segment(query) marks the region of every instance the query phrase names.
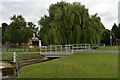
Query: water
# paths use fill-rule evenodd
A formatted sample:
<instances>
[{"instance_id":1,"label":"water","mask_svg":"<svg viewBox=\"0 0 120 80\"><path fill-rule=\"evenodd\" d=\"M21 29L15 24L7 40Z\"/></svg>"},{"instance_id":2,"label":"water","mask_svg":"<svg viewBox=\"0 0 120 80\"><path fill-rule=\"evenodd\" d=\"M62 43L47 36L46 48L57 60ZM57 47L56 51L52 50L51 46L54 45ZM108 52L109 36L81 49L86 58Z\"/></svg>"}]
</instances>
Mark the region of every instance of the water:
<instances>
[{"instance_id":1,"label":"water","mask_svg":"<svg viewBox=\"0 0 120 80\"><path fill-rule=\"evenodd\" d=\"M6 68L2 68L2 67L6 66L11 65L11 64L5 61L0 61L0 67L1 65L0 72L0 80L3 78L14 78L15 77L14 72L15 74L15 67ZM5 66L3 66L3 65L4 65Z\"/></svg>"},{"instance_id":2,"label":"water","mask_svg":"<svg viewBox=\"0 0 120 80\"><path fill-rule=\"evenodd\" d=\"M0 70L0 80L2 79L2 70Z\"/></svg>"}]
</instances>

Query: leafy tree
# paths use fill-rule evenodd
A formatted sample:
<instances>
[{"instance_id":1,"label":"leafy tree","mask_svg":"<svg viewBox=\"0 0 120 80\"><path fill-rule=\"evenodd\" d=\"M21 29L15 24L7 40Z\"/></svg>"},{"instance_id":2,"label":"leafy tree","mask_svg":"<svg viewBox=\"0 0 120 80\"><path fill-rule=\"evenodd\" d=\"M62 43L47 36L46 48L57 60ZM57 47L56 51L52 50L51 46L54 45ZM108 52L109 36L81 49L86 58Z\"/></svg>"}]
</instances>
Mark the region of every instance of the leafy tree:
<instances>
[{"instance_id":1,"label":"leafy tree","mask_svg":"<svg viewBox=\"0 0 120 80\"><path fill-rule=\"evenodd\" d=\"M19 15L15 15L11 17L11 22L7 28L6 29L5 34L4 34L7 40L7 42L8 42L15 45L18 44L19 44L19 46L23 43L27 43L30 39L32 36L32 31L30 27L25 27L27 26L26 23L25 18L24 20L23 16Z\"/></svg>"},{"instance_id":2,"label":"leafy tree","mask_svg":"<svg viewBox=\"0 0 120 80\"><path fill-rule=\"evenodd\" d=\"M2 36L2 44L3 44L7 41L5 35L4 35L6 31L6 29L8 26L8 24L6 23L2 23L2 29L1 27L2 33L1 32Z\"/></svg>"},{"instance_id":3,"label":"leafy tree","mask_svg":"<svg viewBox=\"0 0 120 80\"><path fill-rule=\"evenodd\" d=\"M71 44L88 43L92 43L90 44L99 43L101 41L101 37L104 30L105 29L102 23L101 22L100 17L97 16L97 14L90 16L88 12L88 8L87 10L83 4L82 6L79 2L75 2L71 4L69 3L63 2L59 2L55 4L51 4L48 10L49 14L48 16L46 15L45 15L40 19L38 23L41 27L40 34L40 39L42 40L42 44L44 45L55 44Z\"/></svg>"},{"instance_id":4,"label":"leafy tree","mask_svg":"<svg viewBox=\"0 0 120 80\"><path fill-rule=\"evenodd\" d=\"M117 34L116 34L118 39L120 39L120 24L118 24L118 27Z\"/></svg>"},{"instance_id":5,"label":"leafy tree","mask_svg":"<svg viewBox=\"0 0 120 80\"><path fill-rule=\"evenodd\" d=\"M120 24L117 25L115 22L114 25L113 25L111 30L112 32L113 35L114 33L113 40L115 43L116 39L120 39Z\"/></svg>"},{"instance_id":6,"label":"leafy tree","mask_svg":"<svg viewBox=\"0 0 120 80\"><path fill-rule=\"evenodd\" d=\"M33 22L29 22L27 23L28 27L30 27L32 31L35 35L35 37L38 37L38 31L39 31L37 26L36 28L36 26Z\"/></svg>"},{"instance_id":7,"label":"leafy tree","mask_svg":"<svg viewBox=\"0 0 120 80\"><path fill-rule=\"evenodd\" d=\"M103 32L101 43L105 43L105 45L110 45L110 30L106 29L105 28L104 34Z\"/></svg>"},{"instance_id":8,"label":"leafy tree","mask_svg":"<svg viewBox=\"0 0 120 80\"><path fill-rule=\"evenodd\" d=\"M115 39L118 39L118 32L119 32L118 27L115 22L114 25L113 25L111 30L115 35Z\"/></svg>"},{"instance_id":9,"label":"leafy tree","mask_svg":"<svg viewBox=\"0 0 120 80\"><path fill-rule=\"evenodd\" d=\"M0 27L0 47L2 43L2 27Z\"/></svg>"}]
</instances>

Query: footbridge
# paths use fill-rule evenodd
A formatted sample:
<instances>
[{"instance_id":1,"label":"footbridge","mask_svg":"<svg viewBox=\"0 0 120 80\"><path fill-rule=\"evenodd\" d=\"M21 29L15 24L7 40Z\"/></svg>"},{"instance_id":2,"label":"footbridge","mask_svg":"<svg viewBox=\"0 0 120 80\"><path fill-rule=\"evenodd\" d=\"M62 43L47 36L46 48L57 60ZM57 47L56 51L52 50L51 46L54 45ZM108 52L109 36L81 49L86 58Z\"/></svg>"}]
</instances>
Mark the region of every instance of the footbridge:
<instances>
[{"instance_id":1,"label":"footbridge","mask_svg":"<svg viewBox=\"0 0 120 80\"><path fill-rule=\"evenodd\" d=\"M67 45L56 45L42 46L40 48L40 54L48 57L61 57L70 55L78 52L83 51L90 50L90 44L71 44Z\"/></svg>"}]
</instances>

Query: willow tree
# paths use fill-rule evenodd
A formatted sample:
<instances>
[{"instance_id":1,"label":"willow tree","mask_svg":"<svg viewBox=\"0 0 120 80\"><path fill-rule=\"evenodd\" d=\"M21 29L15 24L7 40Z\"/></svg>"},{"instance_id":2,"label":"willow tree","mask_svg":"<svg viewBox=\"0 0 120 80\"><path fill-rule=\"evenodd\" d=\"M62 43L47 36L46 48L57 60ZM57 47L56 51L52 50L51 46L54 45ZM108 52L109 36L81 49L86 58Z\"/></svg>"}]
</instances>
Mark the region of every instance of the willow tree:
<instances>
[{"instance_id":1,"label":"willow tree","mask_svg":"<svg viewBox=\"0 0 120 80\"><path fill-rule=\"evenodd\" d=\"M70 4L71 3L62 2L58 2L58 3L50 5L48 10L49 16L45 15L40 19L38 23L41 27L40 34L40 39L42 40L42 44L44 45L57 44L72 44L89 43L99 43L101 39L101 36L103 32L104 28L103 24L102 24L100 19L96 14L92 16L89 15L88 11L89 10L85 8L85 5L81 5L81 3L77 2Z\"/></svg>"}]
</instances>

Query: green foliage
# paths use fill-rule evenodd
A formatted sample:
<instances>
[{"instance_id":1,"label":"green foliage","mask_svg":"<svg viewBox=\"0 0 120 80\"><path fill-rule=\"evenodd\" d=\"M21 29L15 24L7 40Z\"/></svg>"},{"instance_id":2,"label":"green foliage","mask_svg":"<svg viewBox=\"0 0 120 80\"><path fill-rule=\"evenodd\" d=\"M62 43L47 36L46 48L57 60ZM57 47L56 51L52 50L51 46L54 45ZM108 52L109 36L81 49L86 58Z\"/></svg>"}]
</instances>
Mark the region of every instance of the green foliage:
<instances>
[{"instance_id":1,"label":"green foliage","mask_svg":"<svg viewBox=\"0 0 120 80\"><path fill-rule=\"evenodd\" d=\"M85 43L89 43L93 44L98 43L101 41L101 36L104 30L104 27L102 23L101 22L100 18L96 14L92 16L89 15L88 10L89 9L86 9L84 5L82 5L78 2L72 3L72 4L64 2L57 2L59 3L50 5L49 10L48 8L49 15L47 16L45 15L40 19L38 23L41 27L40 36L41 41L42 39L42 43L43 45L56 44L76 44Z\"/></svg>"},{"instance_id":2,"label":"green foliage","mask_svg":"<svg viewBox=\"0 0 120 80\"><path fill-rule=\"evenodd\" d=\"M38 53L27 53L29 54L23 53L18 53L17 55L17 59L20 60L30 59L38 57L42 56ZM2 56L2 60L6 60L10 61L13 60L13 53L11 51L11 54L5 54L4 51L2 55L1 53L0 56Z\"/></svg>"},{"instance_id":3,"label":"green foliage","mask_svg":"<svg viewBox=\"0 0 120 80\"><path fill-rule=\"evenodd\" d=\"M110 30L106 29L105 29L103 34L102 37L101 43L105 43L105 45L110 45Z\"/></svg>"},{"instance_id":4,"label":"green foliage","mask_svg":"<svg viewBox=\"0 0 120 80\"><path fill-rule=\"evenodd\" d=\"M7 41L5 35L6 29L8 26L8 24L6 23L2 23L2 26L1 30L2 28L2 33L0 34L2 34L1 38L2 40L2 44L3 44Z\"/></svg>"},{"instance_id":5,"label":"green foliage","mask_svg":"<svg viewBox=\"0 0 120 80\"><path fill-rule=\"evenodd\" d=\"M111 29L115 36L114 39L120 39L120 24L117 26L115 22L112 28L113 29Z\"/></svg>"},{"instance_id":6,"label":"green foliage","mask_svg":"<svg viewBox=\"0 0 120 80\"><path fill-rule=\"evenodd\" d=\"M27 24L29 28L30 26L30 28L35 35L35 37L38 37L38 27L36 27L36 25L32 22L28 22Z\"/></svg>"},{"instance_id":7,"label":"green foliage","mask_svg":"<svg viewBox=\"0 0 120 80\"><path fill-rule=\"evenodd\" d=\"M0 27L0 46L2 43L2 27Z\"/></svg>"},{"instance_id":8,"label":"green foliage","mask_svg":"<svg viewBox=\"0 0 120 80\"><path fill-rule=\"evenodd\" d=\"M8 25L4 23L3 22L2 28L3 26L3 43L8 42L15 45L18 44L19 44L19 46L23 43L27 43L30 39L31 38L33 33L33 29L29 26L27 28L27 24L24 18L22 17L24 16L19 15L15 15L11 17L11 23Z\"/></svg>"}]
</instances>

